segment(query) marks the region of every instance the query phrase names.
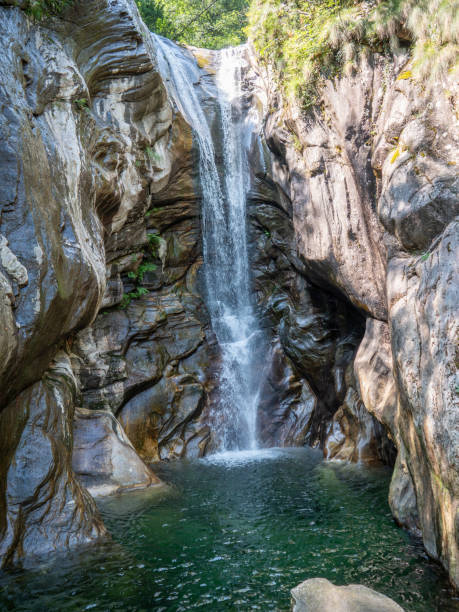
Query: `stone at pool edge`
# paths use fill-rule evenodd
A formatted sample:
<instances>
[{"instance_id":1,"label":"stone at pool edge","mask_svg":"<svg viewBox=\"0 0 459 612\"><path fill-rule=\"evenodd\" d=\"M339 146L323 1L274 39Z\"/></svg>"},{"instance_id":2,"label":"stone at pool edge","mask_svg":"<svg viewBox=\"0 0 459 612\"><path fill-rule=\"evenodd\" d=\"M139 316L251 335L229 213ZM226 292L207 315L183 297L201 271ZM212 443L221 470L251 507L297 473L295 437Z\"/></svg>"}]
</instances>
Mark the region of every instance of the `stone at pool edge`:
<instances>
[{"instance_id":1,"label":"stone at pool edge","mask_svg":"<svg viewBox=\"0 0 459 612\"><path fill-rule=\"evenodd\" d=\"M72 462L74 471L79 481L89 492L94 497L103 497L128 490L139 489L144 489L156 486L166 486L150 469L138 455L128 438L119 422L111 412L106 410L90 410L78 407L75 411L74 420L74 438Z\"/></svg>"},{"instance_id":2,"label":"stone at pool edge","mask_svg":"<svg viewBox=\"0 0 459 612\"><path fill-rule=\"evenodd\" d=\"M337 586L323 578L313 578L305 581L291 590L292 600L292 612L404 612L403 608L386 596L362 585Z\"/></svg>"}]
</instances>

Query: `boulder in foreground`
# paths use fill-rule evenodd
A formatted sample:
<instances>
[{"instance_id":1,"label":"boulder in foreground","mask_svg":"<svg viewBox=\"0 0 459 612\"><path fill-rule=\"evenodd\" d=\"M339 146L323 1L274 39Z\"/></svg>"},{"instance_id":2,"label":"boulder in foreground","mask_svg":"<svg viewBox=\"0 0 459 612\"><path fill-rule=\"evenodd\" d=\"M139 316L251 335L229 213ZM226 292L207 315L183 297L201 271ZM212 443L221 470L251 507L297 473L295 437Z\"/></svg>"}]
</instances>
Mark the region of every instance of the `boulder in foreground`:
<instances>
[{"instance_id":1,"label":"boulder in foreground","mask_svg":"<svg viewBox=\"0 0 459 612\"><path fill-rule=\"evenodd\" d=\"M293 612L403 612L403 608L386 596L362 585L337 586L323 578L314 578L305 581L291 590Z\"/></svg>"}]
</instances>

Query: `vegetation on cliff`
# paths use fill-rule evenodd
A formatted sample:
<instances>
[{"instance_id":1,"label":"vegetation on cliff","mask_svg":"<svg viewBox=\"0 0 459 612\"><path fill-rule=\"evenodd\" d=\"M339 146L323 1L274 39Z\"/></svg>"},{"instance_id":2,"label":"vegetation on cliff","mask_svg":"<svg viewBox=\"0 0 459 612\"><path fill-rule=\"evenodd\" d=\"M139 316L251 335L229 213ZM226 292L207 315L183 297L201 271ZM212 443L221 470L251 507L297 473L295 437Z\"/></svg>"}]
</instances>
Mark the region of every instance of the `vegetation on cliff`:
<instances>
[{"instance_id":1,"label":"vegetation on cliff","mask_svg":"<svg viewBox=\"0 0 459 612\"><path fill-rule=\"evenodd\" d=\"M57 15L62 12L64 8L70 4L74 0L29 0L26 7L26 11L32 16L37 19L41 19L48 16Z\"/></svg>"},{"instance_id":2,"label":"vegetation on cliff","mask_svg":"<svg viewBox=\"0 0 459 612\"><path fill-rule=\"evenodd\" d=\"M385 53L398 53L401 48L410 47L412 60L412 72L406 73L406 78L415 77L426 83L437 81L445 72L457 69L458 64L459 36L459 0L315 0L252 0L248 15L249 23L247 30L261 59L273 66L282 82L287 95L299 98L306 108L317 101L321 81L341 73L354 71L363 57L374 51Z\"/></svg>"},{"instance_id":3,"label":"vegetation on cliff","mask_svg":"<svg viewBox=\"0 0 459 612\"><path fill-rule=\"evenodd\" d=\"M245 40L244 26L247 22L246 14L249 0L187 0L135 0L144 21L151 30L173 40L201 47L218 49L227 46L237 45Z\"/></svg>"}]
</instances>

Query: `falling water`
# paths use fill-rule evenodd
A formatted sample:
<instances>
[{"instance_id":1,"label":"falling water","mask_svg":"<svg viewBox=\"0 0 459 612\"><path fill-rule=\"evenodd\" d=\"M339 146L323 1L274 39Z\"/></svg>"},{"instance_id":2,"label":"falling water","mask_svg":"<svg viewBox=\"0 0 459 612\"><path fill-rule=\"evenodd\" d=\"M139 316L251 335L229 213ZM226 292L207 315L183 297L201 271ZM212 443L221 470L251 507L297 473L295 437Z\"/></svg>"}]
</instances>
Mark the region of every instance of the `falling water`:
<instances>
[{"instance_id":1,"label":"falling water","mask_svg":"<svg viewBox=\"0 0 459 612\"><path fill-rule=\"evenodd\" d=\"M225 49L216 54L218 64L216 80L221 121L221 147L223 154L223 177L219 176L211 130L193 83L199 81L198 68L190 53L163 38L155 36L161 71L168 79L169 90L180 110L192 127L199 147L200 177L203 201L202 206L202 223L204 270L207 304L213 329L221 351L221 362L219 386L218 423L221 450L256 449L256 417L260 379L255 370L254 357L260 337L250 295L249 266L246 219L246 200L250 181L247 155L243 140L245 123L240 119L241 75L243 61L243 48Z\"/></svg>"}]
</instances>

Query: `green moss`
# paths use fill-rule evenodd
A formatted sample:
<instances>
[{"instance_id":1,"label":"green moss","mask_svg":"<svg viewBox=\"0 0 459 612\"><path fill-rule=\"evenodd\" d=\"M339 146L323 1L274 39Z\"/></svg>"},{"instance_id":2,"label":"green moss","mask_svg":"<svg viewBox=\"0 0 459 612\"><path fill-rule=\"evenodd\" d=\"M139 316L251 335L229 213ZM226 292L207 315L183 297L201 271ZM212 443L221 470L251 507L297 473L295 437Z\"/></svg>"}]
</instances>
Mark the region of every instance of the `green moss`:
<instances>
[{"instance_id":1,"label":"green moss","mask_svg":"<svg viewBox=\"0 0 459 612\"><path fill-rule=\"evenodd\" d=\"M150 146L146 146L145 152L148 160L152 162L160 163L161 159L160 155L156 152Z\"/></svg>"}]
</instances>

